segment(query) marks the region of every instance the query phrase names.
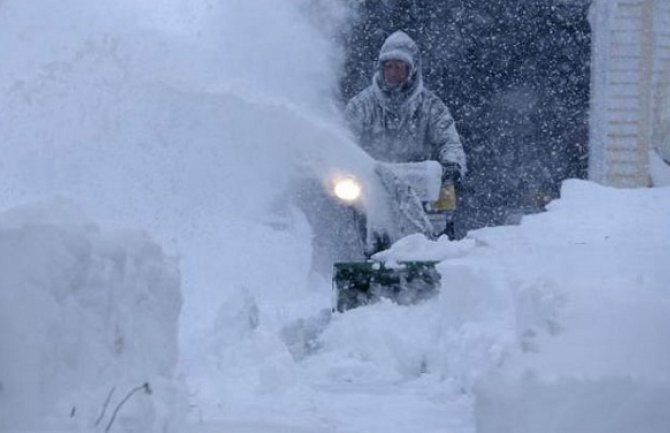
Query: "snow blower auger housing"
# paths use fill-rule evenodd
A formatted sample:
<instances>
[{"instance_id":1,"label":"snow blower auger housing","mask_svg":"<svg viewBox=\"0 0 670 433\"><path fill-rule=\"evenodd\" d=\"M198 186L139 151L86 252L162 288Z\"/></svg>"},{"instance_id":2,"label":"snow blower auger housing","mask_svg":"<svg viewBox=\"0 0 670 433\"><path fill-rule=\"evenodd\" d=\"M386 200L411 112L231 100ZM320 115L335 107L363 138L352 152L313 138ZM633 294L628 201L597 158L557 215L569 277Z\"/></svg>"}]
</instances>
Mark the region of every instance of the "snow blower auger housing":
<instances>
[{"instance_id":1,"label":"snow blower auger housing","mask_svg":"<svg viewBox=\"0 0 670 433\"><path fill-rule=\"evenodd\" d=\"M433 296L440 290L441 276L434 266L439 262L427 260L415 260L384 262L377 258L376 254L391 247L392 243L405 236L420 233L431 239L453 232L453 213L455 209L455 191L453 185L442 185L442 167L435 161L426 161L418 163L380 163L374 168L386 208L385 215L379 216L363 211L369 203L362 199L367 189L358 184L354 178L349 177L333 185L334 195L352 209L353 221L358 230L367 260L355 262L336 262L333 267L333 311L343 312L350 309L376 302L385 297L401 305L415 304ZM370 206L379 212L380 206Z\"/></svg>"},{"instance_id":2,"label":"snow blower auger housing","mask_svg":"<svg viewBox=\"0 0 670 433\"><path fill-rule=\"evenodd\" d=\"M334 264L333 286L335 298L333 302L334 310L341 312L357 307L377 302L382 298L390 299L401 305L408 305L417 303L435 295L440 285L441 275L434 269L437 262L429 261L415 261L395 263L391 266L381 262L368 261L366 262L342 262Z\"/></svg>"}]
</instances>

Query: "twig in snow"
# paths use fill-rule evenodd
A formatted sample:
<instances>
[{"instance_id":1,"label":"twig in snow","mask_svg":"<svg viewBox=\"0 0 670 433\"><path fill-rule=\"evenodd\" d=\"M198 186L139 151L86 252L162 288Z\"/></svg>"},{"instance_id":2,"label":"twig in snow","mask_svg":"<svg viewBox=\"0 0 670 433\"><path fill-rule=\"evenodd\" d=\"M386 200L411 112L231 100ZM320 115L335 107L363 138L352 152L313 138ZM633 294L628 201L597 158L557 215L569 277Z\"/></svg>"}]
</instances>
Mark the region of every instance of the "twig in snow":
<instances>
[{"instance_id":1,"label":"twig in snow","mask_svg":"<svg viewBox=\"0 0 670 433\"><path fill-rule=\"evenodd\" d=\"M105 414L110 401L112 396L115 391L115 386L110 389L110 390L103 405L102 411L97 420L96 421L95 425L98 426L104 417Z\"/></svg>"},{"instance_id":2,"label":"twig in snow","mask_svg":"<svg viewBox=\"0 0 670 433\"><path fill-rule=\"evenodd\" d=\"M132 395L138 391L144 389L147 394L151 394L152 392L148 382L146 382L142 385L134 388L130 390L128 394L122 399L116 407L106 428L104 433L108 433L110 430L121 407L125 404Z\"/></svg>"}]
</instances>

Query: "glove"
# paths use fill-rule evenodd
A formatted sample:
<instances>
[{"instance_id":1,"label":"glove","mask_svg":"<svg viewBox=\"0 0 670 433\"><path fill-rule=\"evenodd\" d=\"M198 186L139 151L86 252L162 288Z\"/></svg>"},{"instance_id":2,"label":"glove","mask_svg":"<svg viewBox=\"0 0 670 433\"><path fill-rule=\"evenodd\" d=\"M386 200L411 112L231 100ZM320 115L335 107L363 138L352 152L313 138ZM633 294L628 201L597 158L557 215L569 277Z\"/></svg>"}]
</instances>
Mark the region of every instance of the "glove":
<instances>
[{"instance_id":1,"label":"glove","mask_svg":"<svg viewBox=\"0 0 670 433\"><path fill-rule=\"evenodd\" d=\"M442 165L443 169L442 180L442 184L453 184L457 183L460 179L461 175L461 166L457 163L451 162L447 162Z\"/></svg>"}]
</instances>

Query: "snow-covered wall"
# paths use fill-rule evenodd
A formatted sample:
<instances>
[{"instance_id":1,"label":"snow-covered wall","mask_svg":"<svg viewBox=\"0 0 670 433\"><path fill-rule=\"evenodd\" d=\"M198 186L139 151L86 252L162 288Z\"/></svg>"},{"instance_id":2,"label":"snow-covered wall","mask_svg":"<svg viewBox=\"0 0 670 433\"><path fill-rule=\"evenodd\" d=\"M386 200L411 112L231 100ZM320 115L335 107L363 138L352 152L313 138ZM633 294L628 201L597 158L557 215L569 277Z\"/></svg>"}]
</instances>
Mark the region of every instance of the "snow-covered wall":
<instances>
[{"instance_id":1,"label":"snow-covered wall","mask_svg":"<svg viewBox=\"0 0 670 433\"><path fill-rule=\"evenodd\" d=\"M183 413L184 406L179 401L180 390L174 377L178 359L177 334L181 304L180 281L176 260L166 257L159 246L139 232L106 232L93 225L68 203L55 202L48 204L17 208L0 215L0 431L16 431L22 428L92 428L97 424L101 429L111 424L124 424L135 431L162 431ZM139 388L124 404L120 403L134 388ZM118 406L115 420L112 413Z\"/></svg>"},{"instance_id":2,"label":"snow-covered wall","mask_svg":"<svg viewBox=\"0 0 670 433\"><path fill-rule=\"evenodd\" d=\"M670 25L670 6L666 0L595 0L592 5L591 15L592 35L592 91L590 125L590 154L589 177L600 183L625 187L650 185L649 151L654 148L663 155L667 154L669 121L667 112L670 47L667 30Z\"/></svg>"}]
</instances>

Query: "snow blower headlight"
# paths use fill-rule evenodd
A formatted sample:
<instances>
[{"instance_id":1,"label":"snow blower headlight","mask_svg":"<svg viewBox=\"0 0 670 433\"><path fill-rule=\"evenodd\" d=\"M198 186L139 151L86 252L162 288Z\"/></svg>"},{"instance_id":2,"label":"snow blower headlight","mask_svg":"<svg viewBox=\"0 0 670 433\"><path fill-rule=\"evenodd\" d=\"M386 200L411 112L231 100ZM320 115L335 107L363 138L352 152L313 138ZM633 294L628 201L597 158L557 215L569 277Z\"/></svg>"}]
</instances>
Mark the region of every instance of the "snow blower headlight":
<instances>
[{"instance_id":1,"label":"snow blower headlight","mask_svg":"<svg viewBox=\"0 0 670 433\"><path fill-rule=\"evenodd\" d=\"M346 202L353 202L359 199L361 195L362 190L361 186L355 178L351 177L347 177L345 178L337 179L334 184L334 194L340 199Z\"/></svg>"}]
</instances>

